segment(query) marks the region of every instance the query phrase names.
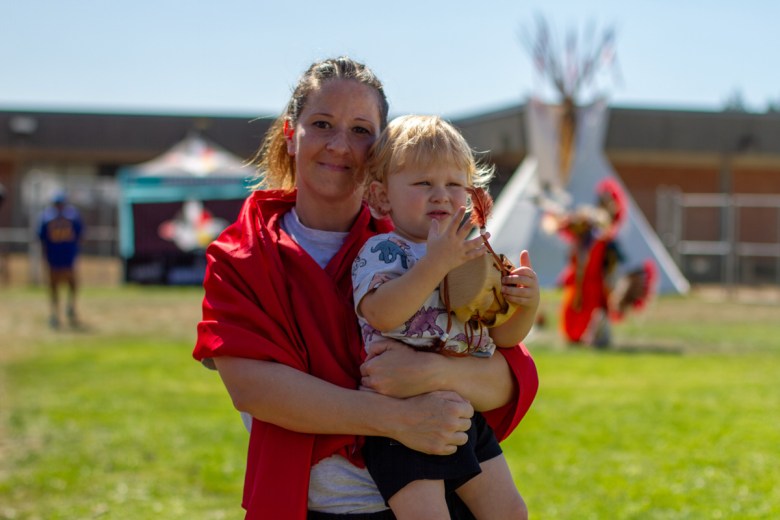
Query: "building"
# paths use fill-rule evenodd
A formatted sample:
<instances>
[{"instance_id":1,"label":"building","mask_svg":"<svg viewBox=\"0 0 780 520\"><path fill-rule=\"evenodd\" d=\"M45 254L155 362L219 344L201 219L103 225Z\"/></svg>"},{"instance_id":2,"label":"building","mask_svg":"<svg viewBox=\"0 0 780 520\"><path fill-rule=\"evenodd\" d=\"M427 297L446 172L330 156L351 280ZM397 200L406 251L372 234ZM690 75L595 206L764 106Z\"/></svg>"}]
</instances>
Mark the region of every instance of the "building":
<instances>
[{"instance_id":1,"label":"building","mask_svg":"<svg viewBox=\"0 0 780 520\"><path fill-rule=\"evenodd\" d=\"M612 107L605 154L685 274L693 282L780 283L780 113L718 112ZM7 248L25 248L33 218L39 209L46 187L57 183L83 195L76 202L93 224L87 251L97 254L115 254L116 202L116 171L122 166L152 159L195 130L242 158L249 158L255 152L272 119L246 116L143 115L0 110L0 182L7 190L6 202L0 209L0 244ZM485 151L487 159L496 165L498 177L491 189L495 197L525 156L524 104L453 120L476 150Z\"/></svg>"}]
</instances>

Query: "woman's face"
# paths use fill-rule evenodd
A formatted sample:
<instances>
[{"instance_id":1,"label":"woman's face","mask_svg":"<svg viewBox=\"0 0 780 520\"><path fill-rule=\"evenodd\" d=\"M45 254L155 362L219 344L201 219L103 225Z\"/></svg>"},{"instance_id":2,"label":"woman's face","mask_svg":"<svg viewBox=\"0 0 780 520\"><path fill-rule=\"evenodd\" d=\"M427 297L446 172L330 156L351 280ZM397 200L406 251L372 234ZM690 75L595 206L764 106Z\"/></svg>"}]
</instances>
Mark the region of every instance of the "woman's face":
<instances>
[{"instance_id":1,"label":"woman's face","mask_svg":"<svg viewBox=\"0 0 780 520\"><path fill-rule=\"evenodd\" d=\"M359 202L362 198L361 170L369 149L380 132L380 112L378 95L374 89L357 81L336 79L327 81L310 94L295 126L293 135L287 139L288 154L295 157L296 171L296 182L299 200L310 200L327 203Z\"/></svg>"}]
</instances>

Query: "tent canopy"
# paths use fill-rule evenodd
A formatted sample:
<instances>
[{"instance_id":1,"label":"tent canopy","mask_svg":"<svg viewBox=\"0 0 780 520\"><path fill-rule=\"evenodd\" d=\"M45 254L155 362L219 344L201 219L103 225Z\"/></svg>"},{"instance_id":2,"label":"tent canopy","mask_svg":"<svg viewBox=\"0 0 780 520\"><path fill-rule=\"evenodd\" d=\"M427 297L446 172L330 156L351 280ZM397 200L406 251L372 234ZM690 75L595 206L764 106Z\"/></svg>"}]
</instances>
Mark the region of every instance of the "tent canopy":
<instances>
[{"instance_id":1,"label":"tent canopy","mask_svg":"<svg viewBox=\"0 0 780 520\"><path fill-rule=\"evenodd\" d=\"M241 203L249 193L248 185L255 171L242 160L216 144L196 133L192 133L159 156L147 162L122 168L119 173L119 209L120 255L124 258L153 255L164 256L164 248L156 226L164 219L169 220L178 212L188 215L198 205L212 217L217 217L226 222L234 221ZM151 240L157 240L157 246L144 250Z\"/></svg>"},{"instance_id":2,"label":"tent canopy","mask_svg":"<svg viewBox=\"0 0 780 520\"><path fill-rule=\"evenodd\" d=\"M223 148L195 133L191 133L184 139L159 156L146 162L127 168L128 174L133 177L236 177L243 178L251 175L250 169L237 157Z\"/></svg>"},{"instance_id":3,"label":"tent canopy","mask_svg":"<svg viewBox=\"0 0 780 520\"><path fill-rule=\"evenodd\" d=\"M185 200L201 200L243 198L247 195L247 184L254 174L254 170L239 158L214 143L209 141L197 134L193 133L158 157L147 162L122 168L119 172L120 193L124 203L165 202Z\"/></svg>"}]
</instances>

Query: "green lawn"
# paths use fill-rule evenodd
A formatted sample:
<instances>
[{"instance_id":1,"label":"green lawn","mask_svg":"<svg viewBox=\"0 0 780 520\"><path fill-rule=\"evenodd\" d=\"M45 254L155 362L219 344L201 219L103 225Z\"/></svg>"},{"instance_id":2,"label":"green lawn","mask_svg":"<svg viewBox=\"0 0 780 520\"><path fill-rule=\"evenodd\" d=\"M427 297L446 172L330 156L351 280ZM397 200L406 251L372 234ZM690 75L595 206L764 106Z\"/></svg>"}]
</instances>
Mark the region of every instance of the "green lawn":
<instances>
[{"instance_id":1,"label":"green lawn","mask_svg":"<svg viewBox=\"0 0 780 520\"><path fill-rule=\"evenodd\" d=\"M549 325L528 341L538 365L541 387L532 411L503 445L519 487L536 519L780 519L780 307L777 303L743 304L697 296L660 298L644 313L616 326L616 348L606 351L566 347L556 335L554 314L558 293L544 293ZM10 289L0 295L0 519L192 519L242 518L240 502L247 435L216 373L205 370L190 358L201 295L200 289L87 289L82 296L85 330L48 331L42 290Z\"/></svg>"}]
</instances>

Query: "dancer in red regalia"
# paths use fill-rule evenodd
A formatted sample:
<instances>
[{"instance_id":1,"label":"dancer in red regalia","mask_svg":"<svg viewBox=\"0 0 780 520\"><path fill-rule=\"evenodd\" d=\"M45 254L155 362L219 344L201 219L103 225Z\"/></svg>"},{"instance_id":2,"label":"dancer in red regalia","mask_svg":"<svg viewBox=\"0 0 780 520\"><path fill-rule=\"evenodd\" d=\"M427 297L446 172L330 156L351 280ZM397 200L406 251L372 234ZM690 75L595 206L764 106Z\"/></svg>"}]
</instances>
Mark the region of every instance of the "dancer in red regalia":
<instances>
[{"instance_id":1,"label":"dancer in red regalia","mask_svg":"<svg viewBox=\"0 0 780 520\"><path fill-rule=\"evenodd\" d=\"M618 268L624 260L616 237L626 217L627 206L625 196L618 183L607 177L596 186L597 206L584 206L564 215L553 217L558 232L570 245L568 265L560 277L563 290L561 325L564 336L573 343L585 343L600 347L610 346L611 341L610 322L621 319L629 309L642 307L652 292L656 277L655 264L650 260L626 275L621 275Z\"/></svg>"}]
</instances>

